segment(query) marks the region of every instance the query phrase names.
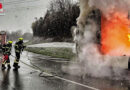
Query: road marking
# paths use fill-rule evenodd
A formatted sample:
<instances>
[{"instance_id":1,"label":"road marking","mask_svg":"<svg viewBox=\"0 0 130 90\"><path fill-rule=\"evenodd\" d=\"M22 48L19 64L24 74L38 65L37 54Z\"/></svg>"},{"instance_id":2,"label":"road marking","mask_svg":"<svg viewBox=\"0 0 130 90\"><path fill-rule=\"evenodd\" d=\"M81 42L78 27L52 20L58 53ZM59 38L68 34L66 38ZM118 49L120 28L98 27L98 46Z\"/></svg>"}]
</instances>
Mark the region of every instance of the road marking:
<instances>
[{"instance_id":1,"label":"road marking","mask_svg":"<svg viewBox=\"0 0 130 90\"><path fill-rule=\"evenodd\" d=\"M93 87L83 84L70 80L57 76L53 76L56 78L64 81L78 85L83 87L88 88L92 90L100 90L98 89L94 87ZM46 73L45 74L50 76L53 75L45 72L44 72L42 73Z\"/></svg>"},{"instance_id":2,"label":"road marking","mask_svg":"<svg viewBox=\"0 0 130 90\"><path fill-rule=\"evenodd\" d=\"M48 73L43 70L35 65L34 64L30 65L20 60L20 62L26 65L32 69L42 71L40 72L44 72L42 73L45 74L49 76L53 76L53 77L64 81L78 85L92 90L101 90L94 87L83 84L79 83L78 82L67 79L61 77L51 74ZM15 58L15 56L11 55L11 56ZM33 65L33 66L32 67L32 65ZM36 69L36 68L37 68L38 69Z\"/></svg>"},{"instance_id":3,"label":"road marking","mask_svg":"<svg viewBox=\"0 0 130 90\"><path fill-rule=\"evenodd\" d=\"M54 76L54 77L62 80L68 82L78 85L84 87L94 90L100 90L98 89L94 87L93 87L83 84L70 80L56 76Z\"/></svg>"}]
</instances>

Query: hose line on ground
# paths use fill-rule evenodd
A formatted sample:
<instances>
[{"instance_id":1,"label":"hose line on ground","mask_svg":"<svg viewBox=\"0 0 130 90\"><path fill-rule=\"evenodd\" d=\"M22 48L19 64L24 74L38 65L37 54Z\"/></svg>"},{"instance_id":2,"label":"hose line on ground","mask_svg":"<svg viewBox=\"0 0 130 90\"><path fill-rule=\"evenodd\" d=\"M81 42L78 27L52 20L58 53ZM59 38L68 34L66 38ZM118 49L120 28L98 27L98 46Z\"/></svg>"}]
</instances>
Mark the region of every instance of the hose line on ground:
<instances>
[{"instance_id":1,"label":"hose line on ground","mask_svg":"<svg viewBox=\"0 0 130 90\"><path fill-rule=\"evenodd\" d=\"M31 64L31 59L28 58L28 60L29 60L31 65L28 64L20 60L20 62L26 65L27 65L27 66L40 71L39 76L40 77L50 77L57 76L55 75L50 74L50 72L43 70L37 66L32 63ZM47 75L48 73L48 76L46 75L47 76L42 75L43 73L44 71ZM15 56L11 55L12 57L17 58Z\"/></svg>"}]
</instances>

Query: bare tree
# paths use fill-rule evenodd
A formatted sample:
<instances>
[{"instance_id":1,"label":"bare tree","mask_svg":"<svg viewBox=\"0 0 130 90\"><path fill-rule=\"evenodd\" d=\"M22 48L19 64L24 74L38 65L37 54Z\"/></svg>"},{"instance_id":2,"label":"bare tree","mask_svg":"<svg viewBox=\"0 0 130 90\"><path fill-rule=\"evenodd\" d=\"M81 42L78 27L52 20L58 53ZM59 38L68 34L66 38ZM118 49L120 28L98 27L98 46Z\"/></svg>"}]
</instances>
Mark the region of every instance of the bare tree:
<instances>
[{"instance_id":1,"label":"bare tree","mask_svg":"<svg viewBox=\"0 0 130 90\"><path fill-rule=\"evenodd\" d=\"M71 31L72 30L70 30L72 26L76 25L76 19L79 15L79 7L74 3L70 0L52 0L52 3L51 1L50 6L46 13L45 17L43 18L41 18L35 21L32 25L33 35L39 37L50 38L54 38L54 40L59 40L61 41L65 39L66 38L72 38Z\"/></svg>"}]
</instances>

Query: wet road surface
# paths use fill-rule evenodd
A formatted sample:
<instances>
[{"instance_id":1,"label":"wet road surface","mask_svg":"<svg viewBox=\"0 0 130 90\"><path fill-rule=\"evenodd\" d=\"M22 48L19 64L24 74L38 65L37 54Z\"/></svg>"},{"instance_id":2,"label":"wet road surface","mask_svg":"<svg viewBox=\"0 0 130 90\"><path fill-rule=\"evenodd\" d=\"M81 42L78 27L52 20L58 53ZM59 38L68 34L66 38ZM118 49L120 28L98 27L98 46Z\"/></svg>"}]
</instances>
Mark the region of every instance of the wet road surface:
<instances>
[{"instance_id":1,"label":"wet road surface","mask_svg":"<svg viewBox=\"0 0 130 90\"><path fill-rule=\"evenodd\" d=\"M86 76L84 79L79 76L74 76L64 73L61 68L62 68L63 65L65 65L69 64L68 60L53 58L36 54L25 52L22 55L20 64L21 68L17 71L14 71L12 67L10 70L0 71L0 90L97 90L95 89L104 90L130 90L130 85L129 80L122 80L124 81L114 80L103 79L88 77ZM14 59L15 58L11 56L11 66L13 63ZM52 74L55 76L50 76L47 74ZM41 71L46 71L43 73L41 73ZM31 59L31 64L30 62ZM34 66L31 65L33 64ZM129 75L130 77L130 74Z\"/></svg>"}]
</instances>

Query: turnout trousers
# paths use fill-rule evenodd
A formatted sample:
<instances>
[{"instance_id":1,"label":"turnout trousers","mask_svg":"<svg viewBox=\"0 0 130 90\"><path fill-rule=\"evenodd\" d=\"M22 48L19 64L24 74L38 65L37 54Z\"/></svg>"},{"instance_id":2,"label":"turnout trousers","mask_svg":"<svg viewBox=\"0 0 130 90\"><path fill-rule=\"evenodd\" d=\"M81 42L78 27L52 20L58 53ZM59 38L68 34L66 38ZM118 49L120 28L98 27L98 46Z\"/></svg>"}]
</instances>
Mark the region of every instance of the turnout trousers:
<instances>
[{"instance_id":1,"label":"turnout trousers","mask_svg":"<svg viewBox=\"0 0 130 90\"><path fill-rule=\"evenodd\" d=\"M14 67L18 67L19 62L20 58L20 53L19 52L15 52L16 57L14 63L13 67L14 65Z\"/></svg>"}]
</instances>

